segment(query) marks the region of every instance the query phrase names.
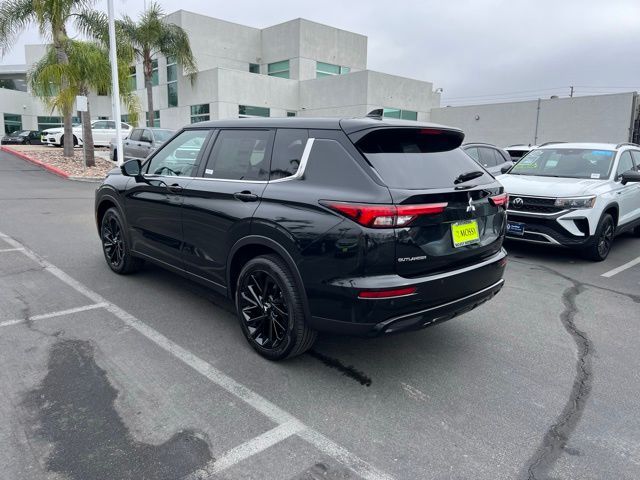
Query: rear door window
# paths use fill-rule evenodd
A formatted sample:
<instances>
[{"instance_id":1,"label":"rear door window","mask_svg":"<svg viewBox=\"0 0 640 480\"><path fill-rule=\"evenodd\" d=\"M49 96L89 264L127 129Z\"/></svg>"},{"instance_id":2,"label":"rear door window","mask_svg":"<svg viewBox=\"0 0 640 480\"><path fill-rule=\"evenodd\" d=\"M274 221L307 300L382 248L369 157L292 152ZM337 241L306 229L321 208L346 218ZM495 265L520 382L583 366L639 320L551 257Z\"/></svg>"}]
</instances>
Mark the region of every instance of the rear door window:
<instances>
[{"instance_id":1,"label":"rear door window","mask_svg":"<svg viewBox=\"0 0 640 480\"><path fill-rule=\"evenodd\" d=\"M498 165L498 161L497 152L493 149L484 147L480 147L479 149L481 163L488 167L494 167Z\"/></svg>"},{"instance_id":2,"label":"rear door window","mask_svg":"<svg viewBox=\"0 0 640 480\"><path fill-rule=\"evenodd\" d=\"M308 138L308 131L305 129L278 129L275 139L270 171L270 178L271 180L289 177L295 174L299 168L302 157Z\"/></svg>"},{"instance_id":3,"label":"rear door window","mask_svg":"<svg viewBox=\"0 0 640 480\"><path fill-rule=\"evenodd\" d=\"M269 175L271 151L274 133L270 130L253 130L244 129L240 130L220 130L205 169L204 178L239 180L252 180L257 181L268 180Z\"/></svg>"},{"instance_id":4,"label":"rear door window","mask_svg":"<svg viewBox=\"0 0 640 480\"><path fill-rule=\"evenodd\" d=\"M462 133L428 129L408 129L381 129L368 133L355 143L388 187L403 189L425 189L448 188L454 186L454 181L463 173L481 170L475 161L458 148L462 138ZM486 184L494 181L490 174L483 171L483 175L473 180L473 184Z\"/></svg>"}]
</instances>

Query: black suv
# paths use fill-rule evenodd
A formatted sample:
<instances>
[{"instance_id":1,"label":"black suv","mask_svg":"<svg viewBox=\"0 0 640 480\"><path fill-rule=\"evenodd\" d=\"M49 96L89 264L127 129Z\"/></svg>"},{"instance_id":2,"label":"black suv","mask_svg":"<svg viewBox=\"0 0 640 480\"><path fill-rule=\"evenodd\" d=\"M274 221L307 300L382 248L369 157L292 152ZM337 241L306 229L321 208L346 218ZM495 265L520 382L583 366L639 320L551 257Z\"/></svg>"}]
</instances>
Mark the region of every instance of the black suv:
<instances>
[{"instance_id":1,"label":"black suv","mask_svg":"<svg viewBox=\"0 0 640 480\"><path fill-rule=\"evenodd\" d=\"M422 123L371 118L348 119L274 118L203 122L182 129L143 163L135 159L112 171L96 192L95 214L106 260L115 273L133 273L146 259L209 286L234 300L243 334L258 353L272 360L295 356L311 348L318 331L363 335L376 335L426 327L468 311L494 296L502 287L506 256L503 246L507 198L501 185L458 148L465 136L459 130Z\"/></svg>"}]
</instances>

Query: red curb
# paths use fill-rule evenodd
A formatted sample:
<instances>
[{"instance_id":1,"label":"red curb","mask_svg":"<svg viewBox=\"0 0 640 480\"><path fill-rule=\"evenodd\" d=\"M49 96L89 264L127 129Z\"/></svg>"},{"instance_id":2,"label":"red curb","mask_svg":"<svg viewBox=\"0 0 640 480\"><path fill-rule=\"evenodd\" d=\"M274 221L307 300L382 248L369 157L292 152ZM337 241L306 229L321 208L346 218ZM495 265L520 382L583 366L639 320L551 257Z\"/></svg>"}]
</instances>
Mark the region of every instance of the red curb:
<instances>
[{"instance_id":1,"label":"red curb","mask_svg":"<svg viewBox=\"0 0 640 480\"><path fill-rule=\"evenodd\" d=\"M0 150L13 155L17 157L41 167L63 178L68 179L70 175L62 170L32 158L22 153L5 146L0 146Z\"/></svg>"}]
</instances>

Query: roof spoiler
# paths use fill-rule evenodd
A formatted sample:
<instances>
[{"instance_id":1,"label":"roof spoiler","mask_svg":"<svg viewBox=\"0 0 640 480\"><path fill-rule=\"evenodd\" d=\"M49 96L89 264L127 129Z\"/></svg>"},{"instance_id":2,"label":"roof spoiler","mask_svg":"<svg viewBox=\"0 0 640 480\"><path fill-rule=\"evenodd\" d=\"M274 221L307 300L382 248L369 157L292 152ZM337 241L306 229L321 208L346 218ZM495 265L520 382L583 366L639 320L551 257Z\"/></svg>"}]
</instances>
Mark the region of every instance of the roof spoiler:
<instances>
[{"instance_id":1,"label":"roof spoiler","mask_svg":"<svg viewBox=\"0 0 640 480\"><path fill-rule=\"evenodd\" d=\"M551 142L546 142L540 145L537 146L539 147L543 147L548 145L559 144L568 143L564 141L549 141Z\"/></svg>"},{"instance_id":2,"label":"roof spoiler","mask_svg":"<svg viewBox=\"0 0 640 480\"><path fill-rule=\"evenodd\" d=\"M368 118L372 118L380 120L384 117L383 116L384 111L381 107L380 109L375 109L369 112L366 116Z\"/></svg>"}]
</instances>

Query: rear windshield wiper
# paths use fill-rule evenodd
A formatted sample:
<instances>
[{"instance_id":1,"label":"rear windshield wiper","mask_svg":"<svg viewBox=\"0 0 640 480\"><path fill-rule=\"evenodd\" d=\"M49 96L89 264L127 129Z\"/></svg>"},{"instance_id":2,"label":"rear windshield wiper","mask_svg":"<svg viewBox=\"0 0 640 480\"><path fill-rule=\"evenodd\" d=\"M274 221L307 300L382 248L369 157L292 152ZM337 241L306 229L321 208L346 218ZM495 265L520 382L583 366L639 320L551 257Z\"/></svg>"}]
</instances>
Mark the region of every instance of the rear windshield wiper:
<instances>
[{"instance_id":1,"label":"rear windshield wiper","mask_svg":"<svg viewBox=\"0 0 640 480\"><path fill-rule=\"evenodd\" d=\"M481 176L486 172L477 170L475 171L471 171L460 174L454 181L454 184L457 184L466 182L472 180Z\"/></svg>"}]
</instances>

